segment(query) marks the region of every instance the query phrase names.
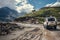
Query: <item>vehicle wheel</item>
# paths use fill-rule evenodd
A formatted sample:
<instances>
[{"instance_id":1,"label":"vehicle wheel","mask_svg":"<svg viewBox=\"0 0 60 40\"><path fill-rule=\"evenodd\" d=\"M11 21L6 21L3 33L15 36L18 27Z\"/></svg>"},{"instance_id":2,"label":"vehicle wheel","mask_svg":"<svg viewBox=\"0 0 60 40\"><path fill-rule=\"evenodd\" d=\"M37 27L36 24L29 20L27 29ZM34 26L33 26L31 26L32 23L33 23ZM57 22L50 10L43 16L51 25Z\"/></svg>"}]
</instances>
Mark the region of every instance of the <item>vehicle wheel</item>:
<instances>
[{"instance_id":1,"label":"vehicle wheel","mask_svg":"<svg viewBox=\"0 0 60 40\"><path fill-rule=\"evenodd\" d=\"M44 26L45 29L48 29L48 26Z\"/></svg>"},{"instance_id":2,"label":"vehicle wheel","mask_svg":"<svg viewBox=\"0 0 60 40\"><path fill-rule=\"evenodd\" d=\"M46 28L46 25L43 24L44 28Z\"/></svg>"},{"instance_id":3,"label":"vehicle wheel","mask_svg":"<svg viewBox=\"0 0 60 40\"><path fill-rule=\"evenodd\" d=\"M55 30L57 26L54 26L54 28Z\"/></svg>"},{"instance_id":4,"label":"vehicle wheel","mask_svg":"<svg viewBox=\"0 0 60 40\"><path fill-rule=\"evenodd\" d=\"M46 28L46 29L50 29L47 25Z\"/></svg>"},{"instance_id":5,"label":"vehicle wheel","mask_svg":"<svg viewBox=\"0 0 60 40\"><path fill-rule=\"evenodd\" d=\"M46 26L46 29L50 30L52 28L50 26Z\"/></svg>"}]
</instances>

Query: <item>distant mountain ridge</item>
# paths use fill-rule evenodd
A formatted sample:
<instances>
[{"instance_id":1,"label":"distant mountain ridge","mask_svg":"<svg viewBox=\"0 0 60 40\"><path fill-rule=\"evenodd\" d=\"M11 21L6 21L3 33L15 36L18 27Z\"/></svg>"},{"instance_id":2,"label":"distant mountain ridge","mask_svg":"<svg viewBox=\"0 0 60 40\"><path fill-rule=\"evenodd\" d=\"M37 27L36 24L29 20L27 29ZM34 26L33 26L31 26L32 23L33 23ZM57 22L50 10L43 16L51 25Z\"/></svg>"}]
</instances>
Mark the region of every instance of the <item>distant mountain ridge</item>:
<instances>
[{"instance_id":1,"label":"distant mountain ridge","mask_svg":"<svg viewBox=\"0 0 60 40\"><path fill-rule=\"evenodd\" d=\"M0 21L7 21L5 22L10 21L11 21L15 19L18 15L18 12L15 10L11 9L7 7L3 7L1 8L0 9Z\"/></svg>"}]
</instances>

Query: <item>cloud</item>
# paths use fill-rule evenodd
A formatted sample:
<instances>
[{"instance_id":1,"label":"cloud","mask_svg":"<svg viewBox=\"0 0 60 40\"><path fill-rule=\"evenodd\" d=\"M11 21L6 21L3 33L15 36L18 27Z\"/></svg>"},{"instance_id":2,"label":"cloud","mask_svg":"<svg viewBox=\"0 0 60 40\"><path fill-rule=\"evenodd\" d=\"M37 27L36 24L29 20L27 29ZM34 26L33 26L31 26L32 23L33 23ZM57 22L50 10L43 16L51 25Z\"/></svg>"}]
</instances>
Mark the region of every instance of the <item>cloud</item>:
<instances>
[{"instance_id":1,"label":"cloud","mask_svg":"<svg viewBox=\"0 0 60 40\"><path fill-rule=\"evenodd\" d=\"M0 0L0 8L4 7L8 7L12 9L13 9L17 8L15 7L16 3L15 5L16 1L14 0Z\"/></svg>"},{"instance_id":2,"label":"cloud","mask_svg":"<svg viewBox=\"0 0 60 40\"><path fill-rule=\"evenodd\" d=\"M29 4L27 0L20 0L20 2L17 1L18 5L17 7L16 5L18 12L23 12L21 11L27 12L27 13L32 11L33 9L34 11L34 6L33 6L30 4Z\"/></svg>"},{"instance_id":3,"label":"cloud","mask_svg":"<svg viewBox=\"0 0 60 40\"><path fill-rule=\"evenodd\" d=\"M31 10L35 10L33 9L34 7L30 4L25 4L22 6L17 6L17 11L20 12L24 11L27 12L27 13L33 11Z\"/></svg>"},{"instance_id":4,"label":"cloud","mask_svg":"<svg viewBox=\"0 0 60 40\"><path fill-rule=\"evenodd\" d=\"M21 11L28 12L32 12L30 11L34 10L34 6L29 3L28 4L28 0L0 0L0 8L5 7L9 7L9 8L17 10L19 12L23 12Z\"/></svg>"},{"instance_id":5,"label":"cloud","mask_svg":"<svg viewBox=\"0 0 60 40\"><path fill-rule=\"evenodd\" d=\"M48 4L44 7L52 7L50 6L54 4Z\"/></svg>"},{"instance_id":6,"label":"cloud","mask_svg":"<svg viewBox=\"0 0 60 40\"><path fill-rule=\"evenodd\" d=\"M48 4L44 7L60 7L60 2L55 2L54 4L50 3L52 4Z\"/></svg>"},{"instance_id":7,"label":"cloud","mask_svg":"<svg viewBox=\"0 0 60 40\"><path fill-rule=\"evenodd\" d=\"M52 5L50 6L53 7L60 7L60 2L57 2Z\"/></svg>"}]
</instances>

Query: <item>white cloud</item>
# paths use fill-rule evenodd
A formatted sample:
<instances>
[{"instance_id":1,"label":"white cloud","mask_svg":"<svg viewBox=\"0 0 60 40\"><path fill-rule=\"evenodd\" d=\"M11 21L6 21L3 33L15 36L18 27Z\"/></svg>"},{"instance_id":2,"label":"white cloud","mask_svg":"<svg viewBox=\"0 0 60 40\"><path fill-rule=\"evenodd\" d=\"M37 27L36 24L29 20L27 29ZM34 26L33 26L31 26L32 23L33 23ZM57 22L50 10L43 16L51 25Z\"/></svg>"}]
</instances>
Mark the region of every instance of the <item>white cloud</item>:
<instances>
[{"instance_id":1,"label":"white cloud","mask_svg":"<svg viewBox=\"0 0 60 40\"><path fill-rule=\"evenodd\" d=\"M48 4L44 7L52 7L50 6L54 4Z\"/></svg>"},{"instance_id":2,"label":"white cloud","mask_svg":"<svg viewBox=\"0 0 60 40\"><path fill-rule=\"evenodd\" d=\"M16 3L15 5L16 1L14 0L0 0L0 8L3 7L8 7L12 9L16 9L15 8Z\"/></svg>"},{"instance_id":3,"label":"white cloud","mask_svg":"<svg viewBox=\"0 0 60 40\"><path fill-rule=\"evenodd\" d=\"M18 11L19 12L23 11L28 12L32 12L30 11L34 10L34 6L33 6L30 4L29 4L27 0L20 0L20 2L16 2L20 5L16 6Z\"/></svg>"},{"instance_id":4,"label":"white cloud","mask_svg":"<svg viewBox=\"0 0 60 40\"><path fill-rule=\"evenodd\" d=\"M17 6L17 11L20 12L24 11L27 12L27 13L33 11L31 10L35 10L33 9L34 7L30 4L25 4L22 6Z\"/></svg>"},{"instance_id":5,"label":"white cloud","mask_svg":"<svg viewBox=\"0 0 60 40\"><path fill-rule=\"evenodd\" d=\"M54 4L50 3L52 4L48 4L44 7L60 7L60 2L55 2Z\"/></svg>"},{"instance_id":6,"label":"white cloud","mask_svg":"<svg viewBox=\"0 0 60 40\"><path fill-rule=\"evenodd\" d=\"M18 12L25 11L25 12L31 12L32 10L34 10L34 6L31 5L31 4L28 3L28 0L0 0L0 9L1 7L8 7L12 9L14 9L17 10ZM18 3L19 5L17 5ZM17 6L16 5L17 5Z\"/></svg>"},{"instance_id":7,"label":"white cloud","mask_svg":"<svg viewBox=\"0 0 60 40\"><path fill-rule=\"evenodd\" d=\"M57 2L52 5L50 6L53 7L60 7L60 2Z\"/></svg>"}]
</instances>

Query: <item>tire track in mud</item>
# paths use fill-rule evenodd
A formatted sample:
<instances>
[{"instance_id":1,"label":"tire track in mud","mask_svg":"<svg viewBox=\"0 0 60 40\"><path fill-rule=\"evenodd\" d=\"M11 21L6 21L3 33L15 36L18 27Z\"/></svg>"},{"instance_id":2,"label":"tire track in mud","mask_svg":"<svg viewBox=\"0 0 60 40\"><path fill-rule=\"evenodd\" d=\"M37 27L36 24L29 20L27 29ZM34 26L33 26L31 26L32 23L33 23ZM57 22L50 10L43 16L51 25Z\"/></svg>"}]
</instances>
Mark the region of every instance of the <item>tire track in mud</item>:
<instances>
[{"instance_id":1,"label":"tire track in mud","mask_svg":"<svg viewBox=\"0 0 60 40\"><path fill-rule=\"evenodd\" d=\"M42 40L42 33L43 35L42 30L39 29L41 28L36 28L30 31L26 31L26 32L22 34L18 37L12 40Z\"/></svg>"},{"instance_id":2,"label":"tire track in mud","mask_svg":"<svg viewBox=\"0 0 60 40\"><path fill-rule=\"evenodd\" d=\"M60 28L58 32L58 30L52 30L54 31L47 30L41 25L37 25L37 28L35 27L36 28L30 31L27 31L24 33L20 35L18 35L20 36L12 40L60 40Z\"/></svg>"}]
</instances>

